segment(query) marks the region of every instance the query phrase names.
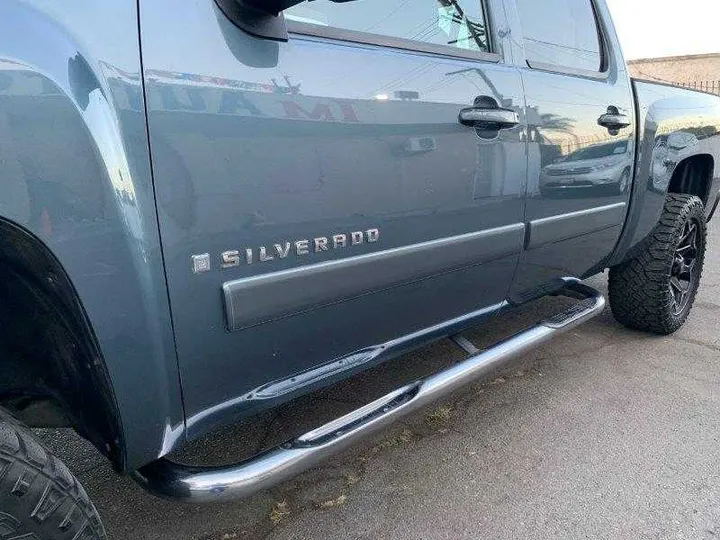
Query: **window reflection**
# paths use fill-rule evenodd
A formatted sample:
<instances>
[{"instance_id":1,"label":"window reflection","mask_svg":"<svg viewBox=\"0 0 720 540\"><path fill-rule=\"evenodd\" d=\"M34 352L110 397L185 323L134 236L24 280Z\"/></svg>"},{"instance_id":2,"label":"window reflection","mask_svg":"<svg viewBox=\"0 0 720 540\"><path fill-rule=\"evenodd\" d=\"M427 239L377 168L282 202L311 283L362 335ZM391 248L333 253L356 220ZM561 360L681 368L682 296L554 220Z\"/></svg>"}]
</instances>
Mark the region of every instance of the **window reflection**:
<instances>
[{"instance_id":1,"label":"window reflection","mask_svg":"<svg viewBox=\"0 0 720 540\"><path fill-rule=\"evenodd\" d=\"M525 52L528 62L549 64L569 68L597 71L601 69L602 59L598 28L591 0L544 0L540 3L536 0L518 0L517 5L523 30Z\"/></svg>"},{"instance_id":2,"label":"window reflection","mask_svg":"<svg viewBox=\"0 0 720 540\"><path fill-rule=\"evenodd\" d=\"M310 24L410 40L468 50L488 52L489 48L486 24L482 3L477 0L470 1L446 0L369 0L341 4L320 0L310 3L302 3L285 11L288 20Z\"/></svg>"}]
</instances>

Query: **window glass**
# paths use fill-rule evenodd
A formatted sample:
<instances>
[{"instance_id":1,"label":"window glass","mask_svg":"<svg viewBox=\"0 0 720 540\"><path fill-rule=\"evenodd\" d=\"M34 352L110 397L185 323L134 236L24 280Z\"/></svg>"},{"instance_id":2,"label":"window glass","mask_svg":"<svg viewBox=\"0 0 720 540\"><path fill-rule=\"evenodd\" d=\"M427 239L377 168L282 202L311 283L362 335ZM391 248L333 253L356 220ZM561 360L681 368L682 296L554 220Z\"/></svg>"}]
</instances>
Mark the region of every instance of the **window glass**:
<instances>
[{"instance_id":1,"label":"window glass","mask_svg":"<svg viewBox=\"0 0 720 540\"><path fill-rule=\"evenodd\" d=\"M576 161L605 158L615 155L625 155L628 150L628 141L624 140L606 144L597 144L574 152L565 157L562 161Z\"/></svg>"},{"instance_id":2,"label":"window glass","mask_svg":"<svg viewBox=\"0 0 720 540\"><path fill-rule=\"evenodd\" d=\"M325 0L318 0L311 2L304 2L284 11L287 20L404 39L468 50L489 51L486 23L481 0L357 0L346 3L336 3Z\"/></svg>"},{"instance_id":3,"label":"window glass","mask_svg":"<svg viewBox=\"0 0 720 540\"><path fill-rule=\"evenodd\" d=\"M531 63L536 62L583 70L600 71L602 58L597 25L593 8L590 0L516 0L522 25L526 58Z\"/></svg>"}]
</instances>

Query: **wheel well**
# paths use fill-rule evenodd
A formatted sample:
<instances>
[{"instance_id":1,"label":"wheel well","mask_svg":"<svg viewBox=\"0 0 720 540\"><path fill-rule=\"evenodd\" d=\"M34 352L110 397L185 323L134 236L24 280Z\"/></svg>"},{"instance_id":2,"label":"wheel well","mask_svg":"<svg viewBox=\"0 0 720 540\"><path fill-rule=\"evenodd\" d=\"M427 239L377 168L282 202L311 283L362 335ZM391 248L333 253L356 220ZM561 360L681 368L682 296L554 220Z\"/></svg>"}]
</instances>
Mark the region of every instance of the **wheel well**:
<instances>
[{"instance_id":1,"label":"wheel well","mask_svg":"<svg viewBox=\"0 0 720 540\"><path fill-rule=\"evenodd\" d=\"M75 290L59 262L40 240L16 225L0 219L0 345L0 404L31 426L52 426L69 425L91 442L120 468L123 462L122 428L105 364L91 328Z\"/></svg>"},{"instance_id":2,"label":"wheel well","mask_svg":"<svg viewBox=\"0 0 720 540\"><path fill-rule=\"evenodd\" d=\"M707 207L712 177L714 169L714 161L712 156L708 155L698 155L687 158L679 163L676 167L670 182L668 190L669 193L689 194L698 196Z\"/></svg>"}]
</instances>

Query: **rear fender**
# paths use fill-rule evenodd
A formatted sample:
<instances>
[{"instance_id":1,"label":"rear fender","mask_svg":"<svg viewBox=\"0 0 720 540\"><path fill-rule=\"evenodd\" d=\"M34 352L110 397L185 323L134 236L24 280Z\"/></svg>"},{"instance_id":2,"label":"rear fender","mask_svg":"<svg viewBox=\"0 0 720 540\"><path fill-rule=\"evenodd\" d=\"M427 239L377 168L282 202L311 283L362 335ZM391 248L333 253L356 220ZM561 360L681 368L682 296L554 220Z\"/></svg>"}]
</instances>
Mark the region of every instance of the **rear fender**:
<instances>
[{"instance_id":1,"label":"rear fender","mask_svg":"<svg viewBox=\"0 0 720 540\"><path fill-rule=\"evenodd\" d=\"M706 206L706 217L711 218L720 189L720 99L716 96L670 86L640 81L633 81L637 109L638 127L638 153L636 159L636 170L627 221L620 239L608 266L613 266L631 257L658 222L674 175L688 160L698 158L705 163L710 163L702 198Z\"/></svg>"}]
</instances>

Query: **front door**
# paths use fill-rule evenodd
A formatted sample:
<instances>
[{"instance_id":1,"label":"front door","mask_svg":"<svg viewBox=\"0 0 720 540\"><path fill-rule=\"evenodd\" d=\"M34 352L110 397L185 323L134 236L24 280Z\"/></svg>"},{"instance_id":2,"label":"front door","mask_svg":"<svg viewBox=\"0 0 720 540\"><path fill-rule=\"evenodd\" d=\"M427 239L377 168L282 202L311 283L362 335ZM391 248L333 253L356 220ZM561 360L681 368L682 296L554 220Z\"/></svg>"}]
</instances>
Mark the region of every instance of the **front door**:
<instances>
[{"instance_id":1,"label":"front door","mask_svg":"<svg viewBox=\"0 0 720 540\"><path fill-rule=\"evenodd\" d=\"M212 1L144 0L141 4L141 35L152 160L162 241L190 436L360 369L392 349L399 337L491 312L505 300L522 245L526 165L522 84L518 69L504 65L499 42L487 26L488 19L501 23L505 14L499 2L492 5L492 19L478 0L372 0L339 4L323 0L298 5L284 13L291 31L285 44L250 36L234 25Z\"/></svg>"}]
</instances>

